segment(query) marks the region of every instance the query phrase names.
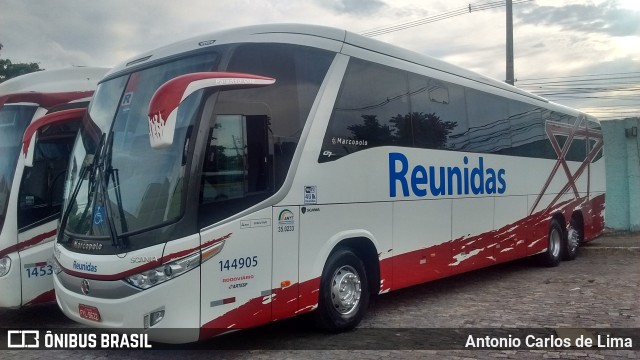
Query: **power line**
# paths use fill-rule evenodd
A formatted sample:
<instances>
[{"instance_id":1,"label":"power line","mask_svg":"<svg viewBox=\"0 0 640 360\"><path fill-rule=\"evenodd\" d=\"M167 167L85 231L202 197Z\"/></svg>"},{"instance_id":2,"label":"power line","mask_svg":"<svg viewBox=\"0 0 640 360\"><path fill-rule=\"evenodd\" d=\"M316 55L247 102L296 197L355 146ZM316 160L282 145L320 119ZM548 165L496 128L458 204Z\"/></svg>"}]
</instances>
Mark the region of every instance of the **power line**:
<instances>
[{"instance_id":1,"label":"power line","mask_svg":"<svg viewBox=\"0 0 640 360\"><path fill-rule=\"evenodd\" d=\"M517 81L518 86L526 90L547 98L552 101L573 103L578 108L603 120L608 120L635 117L640 117L640 71L622 72L550 77L543 77L527 79L521 79Z\"/></svg>"},{"instance_id":2,"label":"power line","mask_svg":"<svg viewBox=\"0 0 640 360\"><path fill-rule=\"evenodd\" d=\"M624 92L622 93L631 92L638 92L640 95L640 87L635 89L609 89L605 90L595 89L591 90L577 89L568 90L563 92L536 92L537 95L542 96L560 96L567 95L584 94L607 93L613 93Z\"/></svg>"},{"instance_id":3,"label":"power line","mask_svg":"<svg viewBox=\"0 0 640 360\"><path fill-rule=\"evenodd\" d=\"M367 30L363 30L360 34L362 35L367 33L384 29L397 26L403 25L409 23L406 21L402 21L397 23L378 27L372 28ZM469 4L468 6L472 6L482 2L486 0L481 0L474 3ZM450 10L443 14L460 10L461 9L458 9L454 10ZM419 21L422 19L418 19L416 20L412 20L415 21ZM468 7L464 7L466 8L461 8L464 9L468 9Z\"/></svg>"},{"instance_id":4,"label":"power line","mask_svg":"<svg viewBox=\"0 0 640 360\"><path fill-rule=\"evenodd\" d=\"M564 84L568 84L588 82L606 81L615 80L625 80L636 79L640 80L640 75L636 76L630 76L622 77L606 78L584 79L569 80L553 81L542 82L538 82L523 84L518 84L524 88L525 86L529 87L539 85Z\"/></svg>"},{"instance_id":5,"label":"power line","mask_svg":"<svg viewBox=\"0 0 640 360\"><path fill-rule=\"evenodd\" d=\"M580 101L591 100L602 100L611 103L612 100L638 102L640 108L640 88L632 87L640 82L640 72L618 72L612 73L533 78L516 80L518 86L541 96L548 97L552 100ZM373 37L463 15L468 13L492 9L506 5L506 1L494 1L482 4L472 3L465 7L448 11L443 13L428 17L364 31L361 35L369 37ZM588 107L591 113L612 115L604 118L613 118L619 115L632 114L638 113L635 103L627 104L622 105L595 107ZM534 0L513 0L511 4L520 4ZM619 110L626 107L634 107L631 109ZM597 110L599 109L613 109L611 110ZM614 82L612 80L624 80ZM592 95L602 94L597 96Z\"/></svg>"},{"instance_id":6,"label":"power line","mask_svg":"<svg viewBox=\"0 0 640 360\"><path fill-rule=\"evenodd\" d=\"M553 99L571 100L594 99L609 100L632 101L640 101L640 95L628 95L629 98L619 98L622 96L586 96L566 95L557 96L549 97L550 99L556 101Z\"/></svg>"},{"instance_id":7,"label":"power line","mask_svg":"<svg viewBox=\"0 0 640 360\"><path fill-rule=\"evenodd\" d=\"M590 110L591 113L599 113L608 114L612 113L619 114L640 114L640 111L636 109L624 110L611 111L601 110L597 110L597 108L595 108Z\"/></svg>"},{"instance_id":8,"label":"power line","mask_svg":"<svg viewBox=\"0 0 640 360\"><path fill-rule=\"evenodd\" d=\"M505 6L506 1L495 1L484 4L476 5L470 4L466 7L448 11L443 13L411 21L404 22L399 24L376 28L362 32L361 35L369 37L373 37L414 27L462 15L473 12L482 11ZM514 0L513 5L529 2L534 0Z\"/></svg>"},{"instance_id":9,"label":"power line","mask_svg":"<svg viewBox=\"0 0 640 360\"><path fill-rule=\"evenodd\" d=\"M570 78L585 77L606 76L615 75L619 75L638 74L638 76L640 76L640 72L620 72L618 73L606 73L598 74L576 75L568 76L546 77L538 78L522 79L515 80L518 82L523 82L535 80L545 80L549 79L553 80L558 79L565 79Z\"/></svg>"},{"instance_id":10,"label":"power line","mask_svg":"<svg viewBox=\"0 0 640 360\"><path fill-rule=\"evenodd\" d=\"M618 108L631 107L635 108L639 106L632 104L623 104L619 105L601 106L593 107L594 109L611 108Z\"/></svg>"},{"instance_id":11,"label":"power line","mask_svg":"<svg viewBox=\"0 0 640 360\"><path fill-rule=\"evenodd\" d=\"M640 88L634 87L640 80L640 72L617 72L612 73L533 78L517 80L518 86L555 101L559 100L572 101L598 100L609 101L631 101L631 104L597 107L585 107L589 113L607 115L601 118L617 118L631 114L638 114L635 104L640 98ZM477 5L469 4L468 7L456 9L429 17L365 31L362 35L372 37L406 29L462 15L476 11L481 11L504 6L506 1L495 1L489 3ZM514 0L512 4L518 4L528 2L533 0ZM597 96L590 95L602 94Z\"/></svg>"}]
</instances>

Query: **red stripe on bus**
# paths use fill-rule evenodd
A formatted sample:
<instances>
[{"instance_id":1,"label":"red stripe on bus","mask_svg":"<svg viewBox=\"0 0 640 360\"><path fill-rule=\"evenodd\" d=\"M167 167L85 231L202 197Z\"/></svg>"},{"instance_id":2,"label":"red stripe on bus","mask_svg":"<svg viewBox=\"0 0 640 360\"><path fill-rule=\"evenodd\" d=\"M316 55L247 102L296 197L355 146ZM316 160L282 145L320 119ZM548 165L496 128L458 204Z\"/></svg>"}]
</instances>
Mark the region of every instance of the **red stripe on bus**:
<instances>
[{"instance_id":1,"label":"red stripe on bus","mask_svg":"<svg viewBox=\"0 0 640 360\"><path fill-rule=\"evenodd\" d=\"M108 275L81 272L69 269L60 264L61 269L66 273L73 276L87 279L109 281L114 281L123 279L129 276L135 275L142 272L153 269L162 265L161 260L155 260L139 266L119 273L113 274L106 274Z\"/></svg>"},{"instance_id":2,"label":"red stripe on bus","mask_svg":"<svg viewBox=\"0 0 640 360\"><path fill-rule=\"evenodd\" d=\"M39 129L50 124L60 124L81 118L84 114L86 110L85 108L76 108L74 109L68 109L48 114L29 124L24 133L22 142L23 144L23 154L26 156L33 134Z\"/></svg>"},{"instance_id":3,"label":"red stripe on bus","mask_svg":"<svg viewBox=\"0 0 640 360\"><path fill-rule=\"evenodd\" d=\"M38 235L28 240L10 246L0 251L0 258L6 255L14 252L21 251L25 249L36 245L51 237L55 236L57 232L55 229L51 231Z\"/></svg>"},{"instance_id":4,"label":"red stripe on bus","mask_svg":"<svg viewBox=\"0 0 640 360\"><path fill-rule=\"evenodd\" d=\"M46 93L40 92L32 92L16 93L3 96L0 96L0 108L5 104L18 103L26 102L27 103L34 103L44 108L48 109L61 104L65 104L75 100L92 97L93 90L88 91L57 92Z\"/></svg>"},{"instance_id":5,"label":"red stripe on bus","mask_svg":"<svg viewBox=\"0 0 640 360\"><path fill-rule=\"evenodd\" d=\"M466 238L462 237L442 244L390 257L380 261L380 292L385 292L442 278L486 266L486 260L492 256L491 262L496 264L531 255L546 250L549 221L554 214L562 213L568 223L573 211L580 208L595 215L596 221L590 226L585 225L585 241L591 240L604 231L603 213L604 209L604 193L589 200L583 198L565 202L493 231ZM208 322L201 327L199 336L200 340L225 333L231 330L249 328L315 310L318 304L321 279L318 277L283 289L277 288L273 289L270 301L265 301L265 297L256 297L215 319ZM460 255L470 243L479 251L474 255L463 259ZM298 296L297 310L288 305ZM425 265L420 264L422 259L426 259ZM275 306L280 310L274 311Z\"/></svg>"},{"instance_id":6,"label":"red stripe on bus","mask_svg":"<svg viewBox=\"0 0 640 360\"><path fill-rule=\"evenodd\" d=\"M181 258L188 256L209 246L222 241L226 240L231 237L232 233L228 233L228 234L219 238L214 239L206 242L197 247L189 249L176 252L162 257L162 263L167 263L173 260Z\"/></svg>"},{"instance_id":7,"label":"red stripe on bus","mask_svg":"<svg viewBox=\"0 0 640 360\"><path fill-rule=\"evenodd\" d=\"M160 259L146 263L137 267L115 274L98 274L81 272L69 269L60 264L61 269L66 273L73 276L96 280L111 281L120 280L130 276L138 274L145 271L153 269L169 262L175 259L178 259L193 254L210 245L217 242L228 239L233 233L230 233L217 239L212 240L200 246L170 254L171 255L164 256Z\"/></svg>"},{"instance_id":8,"label":"red stripe on bus","mask_svg":"<svg viewBox=\"0 0 640 360\"><path fill-rule=\"evenodd\" d=\"M23 305L26 306L43 303L55 301L55 290L51 289L39 295L36 298Z\"/></svg>"}]
</instances>

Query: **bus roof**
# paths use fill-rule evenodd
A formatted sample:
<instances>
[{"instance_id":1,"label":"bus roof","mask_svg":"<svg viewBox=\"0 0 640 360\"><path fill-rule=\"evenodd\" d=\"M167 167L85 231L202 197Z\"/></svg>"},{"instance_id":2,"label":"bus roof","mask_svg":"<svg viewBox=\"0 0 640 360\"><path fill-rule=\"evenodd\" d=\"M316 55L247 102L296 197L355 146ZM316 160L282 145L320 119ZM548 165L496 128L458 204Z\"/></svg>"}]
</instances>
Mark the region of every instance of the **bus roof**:
<instances>
[{"instance_id":1,"label":"bus roof","mask_svg":"<svg viewBox=\"0 0 640 360\"><path fill-rule=\"evenodd\" d=\"M230 43L253 42L273 42L301 44L341 52L346 45L364 49L419 65L438 71L497 88L548 103L546 99L532 94L505 83L443 61L383 42L344 30L323 26L300 24L267 24L235 28L202 35L171 44L142 54L116 66L107 74L106 78L110 78L128 70L169 59L180 54L192 52L214 45Z\"/></svg>"},{"instance_id":2,"label":"bus roof","mask_svg":"<svg viewBox=\"0 0 640 360\"><path fill-rule=\"evenodd\" d=\"M0 84L0 96L21 93L33 92L42 93L54 93L91 91L95 90L96 85L101 78L107 73L108 68L93 67L72 67L63 69L49 70L45 70L27 74L8 80Z\"/></svg>"}]
</instances>

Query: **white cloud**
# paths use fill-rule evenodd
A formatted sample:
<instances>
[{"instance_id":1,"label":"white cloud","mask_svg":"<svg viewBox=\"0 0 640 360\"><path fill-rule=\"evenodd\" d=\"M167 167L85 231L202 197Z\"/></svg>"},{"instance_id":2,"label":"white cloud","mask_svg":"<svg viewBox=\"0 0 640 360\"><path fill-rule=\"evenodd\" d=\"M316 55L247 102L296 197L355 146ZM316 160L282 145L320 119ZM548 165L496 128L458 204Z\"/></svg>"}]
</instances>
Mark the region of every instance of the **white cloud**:
<instances>
[{"instance_id":1,"label":"white cloud","mask_svg":"<svg viewBox=\"0 0 640 360\"><path fill-rule=\"evenodd\" d=\"M280 0L259 1L247 0L228 1L190 0L173 2L113 0L100 2L76 0L59 0L55 2L40 2L16 0L4 0L0 18L0 42L4 45L0 56L16 62L39 62L42 68L55 68L73 65L112 66L145 51L196 35L233 27L265 23L286 22L310 23L344 28L357 33L363 31L435 15L468 6L468 0L435 0L427 2L416 0L319 0L300 1ZM637 45L640 39L640 0L537 0L529 3L514 5L515 69L517 79L588 74L600 68L615 68L619 71L640 71L640 49ZM414 51L446 60L498 79L504 79L505 57L505 9L498 9L471 13L378 37L383 40Z\"/></svg>"}]
</instances>

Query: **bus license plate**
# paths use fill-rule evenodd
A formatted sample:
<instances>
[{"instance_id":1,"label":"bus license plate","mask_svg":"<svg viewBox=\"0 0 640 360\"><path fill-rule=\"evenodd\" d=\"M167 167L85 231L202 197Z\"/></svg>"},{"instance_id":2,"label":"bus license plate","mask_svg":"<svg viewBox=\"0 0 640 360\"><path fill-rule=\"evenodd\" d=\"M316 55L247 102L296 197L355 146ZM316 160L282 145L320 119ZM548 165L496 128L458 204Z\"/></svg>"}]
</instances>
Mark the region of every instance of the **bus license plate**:
<instances>
[{"instance_id":1,"label":"bus license plate","mask_svg":"<svg viewBox=\"0 0 640 360\"><path fill-rule=\"evenodd\" d=\"M79 313L80 317L86 319L98 322L101 321L101 317L98 309L95 307L79 304Z\"/></svg>"}]
</instances>

